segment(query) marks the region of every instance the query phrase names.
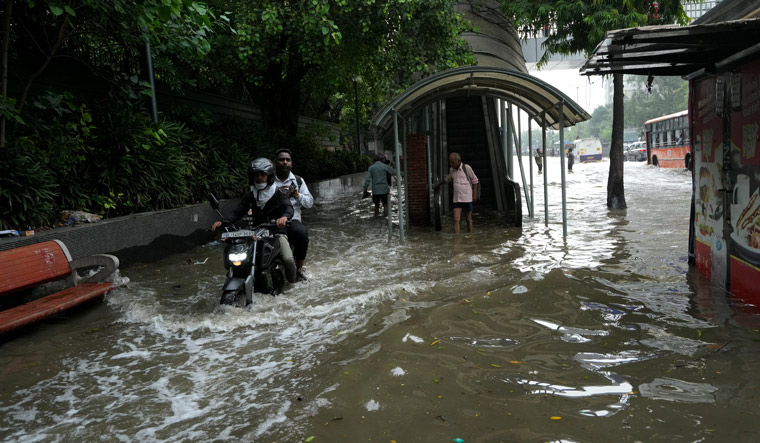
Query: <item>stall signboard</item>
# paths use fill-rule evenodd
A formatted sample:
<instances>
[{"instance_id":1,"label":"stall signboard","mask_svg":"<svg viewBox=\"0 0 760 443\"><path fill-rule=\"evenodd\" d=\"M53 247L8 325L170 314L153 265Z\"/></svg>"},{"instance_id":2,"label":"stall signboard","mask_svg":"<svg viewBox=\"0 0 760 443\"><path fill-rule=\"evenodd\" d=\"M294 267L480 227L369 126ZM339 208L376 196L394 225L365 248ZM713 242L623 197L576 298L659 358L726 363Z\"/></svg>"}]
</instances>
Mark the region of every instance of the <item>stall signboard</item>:
<instances>
[{"instance_id":1,"label":"stall signboard","mask_svg":"<svg viewBox=\"0 0 760 443\"><path fill-rule=\"evenodd\" d=\"M694 200L695 262L697 269L715 284L728 288L731 294L756 306L760 306L760 215L760 59L755 59L736 67L731 71L693 80L692 96L690 109L694 164L695 196Z\"/></svg>"},{"instance_id":2,"label":"stall signboard","mask_svg":"<svg viewBox=\"0 0 760 443\"><path fill-rule=\"evenodd\" d=\"M731 76L731 84L727 86L727 91L732 97L730 108L730 161L727 200L729 222L727 228L730 232L726 233L729 240L729 287L732 294L760 307L760 134L760 58L737 68Z\"/></svg>"}]
</instances>

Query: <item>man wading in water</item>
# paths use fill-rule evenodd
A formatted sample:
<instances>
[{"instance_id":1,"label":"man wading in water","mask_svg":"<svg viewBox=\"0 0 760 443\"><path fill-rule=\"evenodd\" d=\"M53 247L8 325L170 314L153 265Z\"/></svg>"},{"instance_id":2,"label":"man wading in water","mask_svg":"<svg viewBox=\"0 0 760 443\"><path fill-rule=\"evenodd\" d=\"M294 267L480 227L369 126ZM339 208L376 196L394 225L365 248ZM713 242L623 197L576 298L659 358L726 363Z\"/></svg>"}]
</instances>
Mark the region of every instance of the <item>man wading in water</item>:
<instances>
[{"instance_id":1,"label":"man wading in water","mask_svg":"<svg viewBox=\"0 0 760 443\"><path fill-rule=\"evenodd\" d=\"M454 182L453 200L454 204L453 209L453 215L454 233L459 233L461 216L464 211L466 219L468 232L473 232L472 212L473 210L473 202L477 201L477 191L479 184L479 180L470 166L462 163L460 155L455 152L450 154L448 159L450 167L448 175L442 180L434 186L436 190L445 182Z\"/></svg>"}]
</instances>

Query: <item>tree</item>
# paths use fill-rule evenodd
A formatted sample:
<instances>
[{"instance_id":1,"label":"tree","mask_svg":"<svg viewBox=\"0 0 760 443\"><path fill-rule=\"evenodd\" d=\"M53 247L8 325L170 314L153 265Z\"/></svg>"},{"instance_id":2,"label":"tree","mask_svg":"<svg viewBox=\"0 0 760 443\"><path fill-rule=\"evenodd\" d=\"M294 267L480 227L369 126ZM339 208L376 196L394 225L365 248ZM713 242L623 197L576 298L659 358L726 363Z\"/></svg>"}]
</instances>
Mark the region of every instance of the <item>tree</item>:
<instances>
[{"instance_id":1,"label":"tree","mask_svg":"<svg viewBox=\"0 0 760 443\"><path fill-rule=\"evenodd\" d=\"M94 70L90 59L118 59L119 55L138 53L142 50L145 41L151 41L158 53L204 54L209 48L207 36L211 29L213 16L203 4L192 0L53 0L45 1L23 0L7 0L3 13L2 28L2 97L0 103L0 148L4 148L6 140L6 121L12 119L19 123L24 122L21 115L34 83L56 59L74 59ZM16 99L10 96L8 90L9 79L21 84ZM8 77L12 67L13 79Z\"/></svg>"},{"instance_id":2,"label":"tree","mask_svg":"<svg viewBox=\"0 0 760 443\"><path fill-rule=\"evenodd\" d=\"M646 76L630 75L625 77L628 84L632 85L633 92L625 97L625 119L627 128L642 128L645 121L660 116L686 110L688 105L688 81L683 80L679 77L656 77L649 89L646 85Z\"/></svg>"},{"instance_id":3,"label":"tree","mask_svg":"<svg viewBox=\"0 0 760 443\"><path fill-rule=\"evenodd\" d=\"M237 33L216 38L231 38L238 57L234 65L220 67L231 72L232 84L243 84L253 100L261 106L264 126L293 136L297 133L298 113L306 108L322 113L332 106L342 106L342 97L354 97L353 79L360 75L363 101L380 101L404 88L419 76L472 61L469 46L458 37L469 26L454 9L455 0L320 0L298 1L266 0L253 2L246 0L214 0L209 3L216 10L230 11L231 24Z\"/></svg>"},{"instance_id":4,"label":"tree","mask_svg":"<svg viewBox=\"0 0 760 443\"><path fill-rule=\"evenodd\" d=\"M646 77L637 75L625 75L624 80L632 92L626 94L624 100L625 126L626 130L635 129L639 135L644 129L644 123L649 119L681 111L687 108L688 92L688 82L676 77L657 77L649 89L646 85ZM580 123L577 127L584 137L597 137L603 140L611 139L612 117L612 103L595 108L592 112L592 118L588 121Z\"/></svg>"},{"instance_id":5,"label":"tree","mask_svg":"<svg viewBox=\"0 0 760 443\"><path fill-rule=\"evenodd\" d=\"M539 63L539 67L544 66L553 54L571 54L582 51L588 56L604 38L607 31L649 25L672 23L686 24L688 19L679 0L667 0L656 2L644 0L581 0L570 2L563 0L500 0L502 11L508 16L514 17L516 26L528 35L536 35L545 30L550 31L550 35L544 44L545 52ZM607 206L614 209L626 209L623 181L623 135L624 123L623 100L623 74L613 74L613 114L610 157L610 169L608 181Z\"/></svg>"}]
</instances>

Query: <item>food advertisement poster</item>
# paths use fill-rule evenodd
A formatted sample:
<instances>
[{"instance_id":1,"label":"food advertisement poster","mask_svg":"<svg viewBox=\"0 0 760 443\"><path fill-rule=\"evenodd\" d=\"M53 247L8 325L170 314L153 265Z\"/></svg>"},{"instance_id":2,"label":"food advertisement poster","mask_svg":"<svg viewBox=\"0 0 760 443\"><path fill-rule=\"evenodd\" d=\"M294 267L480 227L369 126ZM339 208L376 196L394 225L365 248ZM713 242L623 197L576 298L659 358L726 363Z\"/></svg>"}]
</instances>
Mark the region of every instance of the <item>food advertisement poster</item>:
<instances>
[{"instance_id":1,"label":"food advertisement poster","mask_svg":"<svg viewBox=\"0 0 760 443\"><path fill-rule=\"evenodd\" d=\"M716 77L695 81L694 98L692 111L693 119L693 131L692 146L694 150L696 191L695 200L695 231L696 235L695 256L697 269L708 278L721 285L726 286L728 258L728 246L724 237L724 192L722 140L722 118L715 113L716 95L715 91Z\"/></svg>"},{"instance_id":2,"label":"food advertisement poster","mask_svg":"<svg viewBox=\"0 0 760 443\"><path fill-rule=\"evenodd\" d=\"M732 99L731 126L731 174L729 199L730 235L730 289L733 294L745 299L754 297L753 305L760 303L760 136L758 129L760 125L760 59L742 66L740 71L732 75L731 86Z\"/></svg>"}]
</instances>

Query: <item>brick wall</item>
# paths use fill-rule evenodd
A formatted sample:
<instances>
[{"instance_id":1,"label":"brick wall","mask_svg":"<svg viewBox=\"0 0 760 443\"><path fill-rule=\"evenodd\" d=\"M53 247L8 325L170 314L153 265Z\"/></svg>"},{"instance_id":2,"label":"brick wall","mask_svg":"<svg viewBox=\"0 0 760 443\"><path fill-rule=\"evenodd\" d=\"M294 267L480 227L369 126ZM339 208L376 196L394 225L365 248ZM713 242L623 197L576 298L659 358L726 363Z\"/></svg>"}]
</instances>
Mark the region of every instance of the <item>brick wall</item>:
<instances>
[{"instance_id":1,"label":"brick wall","mask_svg":"<svg viewBox=\"0 0 760 443\"><path fill-rule=\"evenodd\" d=\"M407 150L408 172L407 184L408 188L409 212L410 225L421 226L427 226L430 224L429 207L427 144L427 136L423 134L413 134L407 137Z\"/></svg>"}]
</instances>

